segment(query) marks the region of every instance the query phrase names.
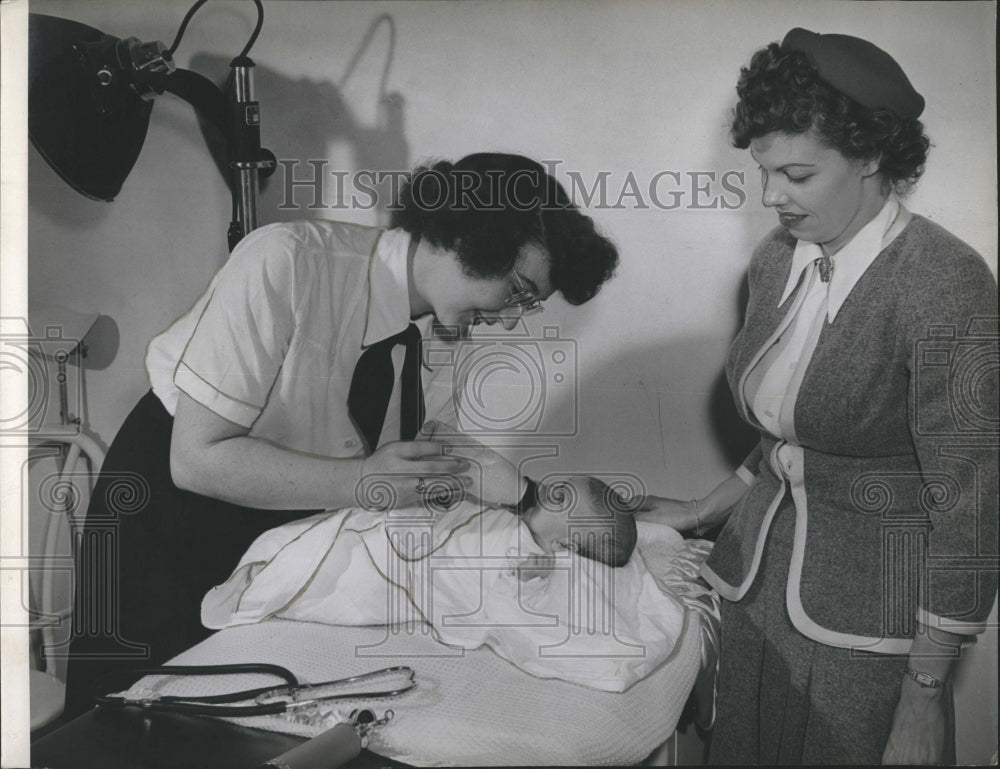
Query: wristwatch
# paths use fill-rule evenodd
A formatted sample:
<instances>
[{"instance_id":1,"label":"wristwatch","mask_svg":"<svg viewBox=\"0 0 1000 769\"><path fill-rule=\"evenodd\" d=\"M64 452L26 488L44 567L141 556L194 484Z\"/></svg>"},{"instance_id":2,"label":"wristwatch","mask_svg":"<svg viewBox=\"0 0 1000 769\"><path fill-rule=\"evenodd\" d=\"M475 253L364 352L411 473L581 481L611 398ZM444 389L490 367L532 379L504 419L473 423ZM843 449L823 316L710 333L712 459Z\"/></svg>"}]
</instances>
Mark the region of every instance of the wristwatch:
<instances>
[{"instance_id":1,"label":"wristwatch","mask_svg":"<svg viewBox=\"0 0 1000 769\"><path fill-rule=\"evenodd\" d=\"M910 668L908 668L906 672L907 676L921 686L927 688L939 688L943 685L941 681L928 673L916 671Z\"/></svg>"}]
</instances>

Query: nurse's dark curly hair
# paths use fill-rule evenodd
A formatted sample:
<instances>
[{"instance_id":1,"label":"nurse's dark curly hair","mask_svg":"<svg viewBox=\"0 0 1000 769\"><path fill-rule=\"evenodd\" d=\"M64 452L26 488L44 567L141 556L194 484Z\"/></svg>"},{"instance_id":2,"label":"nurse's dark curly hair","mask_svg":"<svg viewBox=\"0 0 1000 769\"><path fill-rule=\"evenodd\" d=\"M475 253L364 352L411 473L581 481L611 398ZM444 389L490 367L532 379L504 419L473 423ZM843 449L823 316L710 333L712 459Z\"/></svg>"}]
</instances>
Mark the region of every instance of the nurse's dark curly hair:
<instances>
[{"instance_id":1,"label":"nurse's dark curly hair","mask_svg":"<svg viewBox=\"0 0 1000 769\"><path fill-rule=\"evenodd\" d=\"M570 304L579 305L591 299L614 273L618 263L617 249L610 240L598 233L591 218L583 214L570 200L563 187L539 163L523 156L498 153L477 153L453 163L442 161L416 168L400 191L391 220L392 227L399 227L437 247L455 251L469 275L486 278L502 276L511 271L523 247L530 242L545 248L551 257L551 282Z\"/></svg>"},{"instance_id":2,"label":"nurse's dark curly hair","mask_svg":"<svg viewBox=\"0 0 1000 769\"><path fill-rule=\"evenodd\" d=\"M776 42L754 54L748 67L742 68L736 90L739 100L733 112L731 134L734 147L746 149L752 140L773 132L800 134L814 129L823 142L848 158L865 161L880 157L879 170L897 192L906 192L923 173L930 142L919 119L901 117L889 110L867 108L821 80L816 69L802 51L783 51Z\"/></svg>"}]
</instances>

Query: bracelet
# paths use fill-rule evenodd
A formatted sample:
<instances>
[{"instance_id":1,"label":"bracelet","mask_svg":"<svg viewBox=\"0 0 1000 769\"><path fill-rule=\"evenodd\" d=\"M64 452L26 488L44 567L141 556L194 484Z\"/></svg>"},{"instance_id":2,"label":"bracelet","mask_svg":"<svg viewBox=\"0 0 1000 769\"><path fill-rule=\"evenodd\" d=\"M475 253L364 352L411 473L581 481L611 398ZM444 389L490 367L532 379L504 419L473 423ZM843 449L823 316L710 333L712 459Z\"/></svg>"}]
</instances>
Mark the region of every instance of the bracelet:
<instances>
[{"instance_id":1,"label":"bracelet","mask_svg":"<svg viewBox=\"0 0 1000 769\"><path fill-rule=\"evenodd\" d=\"M932 688L936 689L943 686L943 682L928 673L916 671L908 667L905 674L923 688Z\"/></svg>"},{"instance_id":2,"label":"bracelet","mask_svg":"<svg viewBox=\"0 0 1000 769\"><path fill-rule=\"evenodd\" d=\"M697 498L689 500L693 503L695 512L696 524L694 531L695 536L700 536L701 532L700 515L700 510Z\"/></svg>"}]
</instances>

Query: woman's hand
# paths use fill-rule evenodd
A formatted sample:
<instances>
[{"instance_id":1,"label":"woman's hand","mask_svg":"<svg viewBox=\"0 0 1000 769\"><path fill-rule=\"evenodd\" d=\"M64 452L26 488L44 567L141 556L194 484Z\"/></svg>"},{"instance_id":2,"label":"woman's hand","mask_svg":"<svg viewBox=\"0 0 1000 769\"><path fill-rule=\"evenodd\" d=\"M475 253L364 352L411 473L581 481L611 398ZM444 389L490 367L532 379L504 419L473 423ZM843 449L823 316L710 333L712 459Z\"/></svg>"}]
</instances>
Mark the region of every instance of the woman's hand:
<instances>
[{"instance_id":1,"label":"woman's hand","mask_svg":"<svg viewBox=\"0 0 1000 769\"><path fill-rule=\"evenodd\" d=\"M719 484L707 495L701 499L683 500L648 495L644 504L636 514L636 520L667 525L680 532L691 532L697 537L707 530L723 524L728 518L734 506L748 490L749 486L739 475L733 474Z\"/></svg>"},{"instance_id":2,"label":"woman's hand","mask_svg":"<svg viewBox=\"0 0 1000 769\"><path fill-rule=\"evenodd\" d=\"M882 764L917 764L924 765L941 763L944 757L948 711L948 698L951 694L947 684L960 657L963 636L928 626L918 620L915 636L910 650L909 667L929 675L943 683L938 687L923 687L907 675L903 677L899 700L894 712L892 726L882 759Z\"/></svg>"},{"instance_id":3,"label":"woman's hand","mask_svg":"<svg viewBox=\"0 0 1000 769\"><path fill-rule=\"evenodd\" d=\"M453 440L444 444L446 455L466 460L467 468L466 476L468 493L485 504L512 505L517 503L523 490L520 483L521 475L517 468L498 452L464 435L456 435ZM422 436L432 436L440 429L437 422L428 422L421 430Z\"/></svg>"},{"instance_id":4,"label":"woman's hand","mask_svg":"<svg viewBox=\"0 0 1000 769\"><path fill-rule=\"evenodd\" d=\"M382 510L414 506L436 499L442 500L455 498L472 484L469 478L470 462L464 459L445 455L446 444L433 440L396 441L383 445L363 461L356 491L357 504L365 509Z\"/></svg>"},{"instance_id":5,"label":"woman's hand","mask_svg":"<svg viewBox=\"0 0 1000 769\"><path fill-rule=\"evenodd\" d=\"M907 678L902 685L901 696L894 712L892 727L882 759L882 765L932 765L941 763L943 759L946 725L945 688L926 688Z\"/></svg>"},{"instance_id":6,"label":"woman's hand","mask_svg":"<svg viewBox=\"0 0 1000 769\"><path fill-rule=\"evenodd\" d=\"M694 500L687 501L648 495L635 514L636 520L669 526L679 532L692 531L696 529L699 523L696 508L698 503Z\"/></svg>"}]
</instances>

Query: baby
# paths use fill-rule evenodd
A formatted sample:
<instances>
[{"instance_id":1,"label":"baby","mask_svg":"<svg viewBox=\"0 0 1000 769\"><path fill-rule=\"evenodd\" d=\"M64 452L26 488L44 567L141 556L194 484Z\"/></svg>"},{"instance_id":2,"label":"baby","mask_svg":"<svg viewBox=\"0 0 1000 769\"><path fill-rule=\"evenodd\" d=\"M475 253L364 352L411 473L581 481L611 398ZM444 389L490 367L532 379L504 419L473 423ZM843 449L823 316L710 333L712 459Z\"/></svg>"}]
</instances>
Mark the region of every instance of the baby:
<instances>
[{"instance_id":1,"label":"baby","mask_svg":"<svg viewBox=\"0 0 1000 769\"><path fill-rule=\"evenodd\" d=\"M535 543L548 555L567 550L609 566L621 567L627 564L636 544L636 525L633 513L638 508L597 477L570 476L546 481L539 485L530 480L520 504L506 509L523 508L518 515L530 532ZM465 459L475 466L474 475L476 482L471 490L472 495L484 500L509 499L519 484L522 474L503 455L465 435L458 436L442 423L431 421L422 426L422 436L448 441L447 454Z\"/></svg>"},{"instance_id":2,"label":"baby","mask_svg":"<svg viewBox=\"0 0 1000 769\"><path fill-rule=\"evenodd\" d=\"M533 503L519 517L544 555L533 555L521 564L519 574L521 580L543 575L543 571L552 565L554 554L560 551L572 551L583 557L614 567L621 567L627 564L635 548L637 536L635 519L627 503L620 494L596 477L575 476L543 483L535 491L529 488L528 495Z\"/></svg>"},{"instance_id":3,"label":"baby","mask_svg":"<svg viewBox=\"0 0 1000 769\"><path fill-rule=\"evenodd\" d=\"M541 481L535 500L525 500L520 513L463 500L449 506L375 512L358 508L327 512L285 524L258 537L228 580L208 593L201 606L205 627L219 628L276 618L329 624L403 626L423 622L444 645L468 649L485 646L532 675L558 678L609 691L622 691L668 657L683 624L684 609L677 598L659 589L643 558L631 558L636 545L637 524L620 495L599 479L577 476Z\"/></svg>"}]
</instances>

